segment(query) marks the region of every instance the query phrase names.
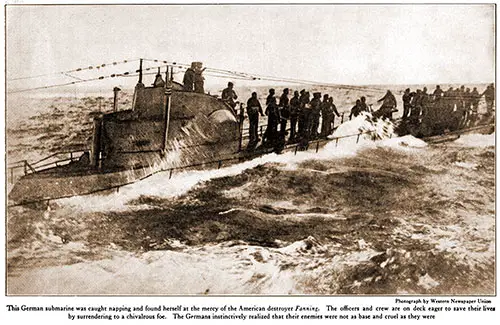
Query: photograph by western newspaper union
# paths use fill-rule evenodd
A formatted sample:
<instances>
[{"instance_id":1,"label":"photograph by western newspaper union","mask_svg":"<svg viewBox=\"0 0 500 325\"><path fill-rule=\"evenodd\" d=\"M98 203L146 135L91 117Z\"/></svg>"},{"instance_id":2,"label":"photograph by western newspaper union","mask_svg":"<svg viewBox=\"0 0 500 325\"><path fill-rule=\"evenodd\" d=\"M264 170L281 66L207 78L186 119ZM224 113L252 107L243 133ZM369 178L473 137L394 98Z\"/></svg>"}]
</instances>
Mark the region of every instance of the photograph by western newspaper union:
<instances>
[{"instance_id":1,"label":"photograph by western newspaper union","mask_svg":"<svg viewBox=\"0 0 500 325\"><path fill-rule=\"evenodd\" d=\"M178 3L76 2L72 4L4 1L4 74L2 130L4 194L1 201L4 214L2 303L0 318L13 322L65 323L110 320L132 323L218 321L296 323L333 321L361 323L415 320L492 322L497 313L496 206L496 3L220 3Z\"/></svg>"}]
</instances>

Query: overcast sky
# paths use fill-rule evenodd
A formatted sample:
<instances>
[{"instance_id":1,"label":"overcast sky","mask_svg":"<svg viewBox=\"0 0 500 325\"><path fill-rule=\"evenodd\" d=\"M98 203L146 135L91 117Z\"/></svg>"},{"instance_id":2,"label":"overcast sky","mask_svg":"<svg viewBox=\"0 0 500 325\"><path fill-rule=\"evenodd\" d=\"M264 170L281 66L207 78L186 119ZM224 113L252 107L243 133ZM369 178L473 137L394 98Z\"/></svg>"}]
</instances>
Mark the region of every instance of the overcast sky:
<instances>
[{"instance_id":1,"label":"overcast sky","mask_svg":"<svg viewBox=\"0 0 500 325\"><path fill-rule=\"evenodd\" d=\"M205 66L282 77L304 79L327 83L361 84L472 83L494 81L494 5L240 5L199 6L188 5L166 6L116 6L7 6L7 77L45 74L119 60L143 57L182 62L202 61Z\"/></svg>"}]
</instances>

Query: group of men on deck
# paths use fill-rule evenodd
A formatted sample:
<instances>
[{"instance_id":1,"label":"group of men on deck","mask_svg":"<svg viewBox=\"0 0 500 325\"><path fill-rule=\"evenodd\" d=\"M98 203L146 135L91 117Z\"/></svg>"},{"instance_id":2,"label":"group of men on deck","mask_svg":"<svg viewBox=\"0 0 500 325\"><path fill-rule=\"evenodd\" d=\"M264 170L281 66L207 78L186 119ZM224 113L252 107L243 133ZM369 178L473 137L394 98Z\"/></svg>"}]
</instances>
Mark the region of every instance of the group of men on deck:
<instances>
[{"instance_id":1,"label":"group of men on deck","mask_svg":"<svg viewBox=\"0 0 500 325\"><path fill-rule=\"evenodd\" d=\"M373 112L373 116L385 118L392 119L393 115L392 114L396 111L397 103L396 99L389 89L386 94L377 102L383 102L379 110L375 112ZM361 98L356 100L356 104L352 107L351 112L349 116L350 119L357 116L363 112L372 112L372 110L366 102L366 97L362 96Z\"/></svg>"},{"instance_id":2,"label":"group of men on deck","mask_svg":"<svg viewBox=\"0 0 500 325\"><path fill-rule=\"evenodd\" d=\"M289 99L290 89L286 87L277 101L275 89L271 88L268 93L264 111L258 97L257 92L253 92L247 101L246 110L249 121L249 138L248 149L254 148L260 140L258 133L259 117L268 116L266 129L262 137L262 145L268 147L275 147L284 146L286 139L286 135L289 134L288 142L308 141L328 136L333 132L335 115L340 116L334 103L332 98L326 93L321 101L321 92L314 92L312 100L309 92L304 89L300 91L294 91L293 97ZM230 81L227 87L222 92L221 99L235 110L238 96L234 90L234 84ZM320 127L320 117L322 117L321 128Z\"/></svg>"},{"instance_id":3,"label":"group of men on deck","mask_svg":"<svg viewBox=\"0 0 500 325\"><path fill-rule=\"evenodd\" d=\"M436 125L442 128L455 129L465 127L474 122L478 119L478 109L481 96L485 97L487 109L486 115L491 115L493 111L493 106L495 95L494 85L490 84L483 93L479 93L476 86L472 91L464 86L453 89L451 86L448 90L443 91L438 84L432 94L427 93L427 88L419 89L415 92L411 92L410 88L406 89L402 97L404 109L402 118L410 124Z\"/></svg>"},{"instance_id":4,"label":"group of men on deck","mask_svg":"<svg viewBox=\"0 0 500 325\"><path fill-rule=\"evenodd\" d=\"M266 108L264 113L256 92L253 92L251 97L247 102L247 114L249 119L250 129L250 140L247 148L254 148L259 141L258 130L259 114L262 116L267 115L268 119L266 129L263 135L262 145L268 147L279 147L285 145L286 139L288 122L290 123L288 143L303 141L308 142L308 141L328 136L333 132L335 115L340 116L334 103L332 98L326 93L321 101L321 92L314 92L312 100L309 92L305 90L300 91L294 91L293 97L289 99L290 89L286 87L277 101L275 89L270 88L266 100ZM322 118L321 127L320 126L320 117Z\"/></svg>"},{"instance_id":5,"label":"group of men on deck","mask_svg":"<svg viewBox=\"0 0 500 325\"><path fill-rule=\"evenodd\" d=\"M190 67L185 71L183 81L183 90L186 91L200 93L204 93L204 79L203 75L202 75L206 68L202 68L202 62L192 62Z\"/></svg>"},{"instance_id":6,"label":"group of men on deck","mask_svg":"<svg viewBox=\"0 0 500 325\"><path fill-rule=\"evenodd\" d=\"M288 143L305 142L328 136L333 133L335 116L340 117L332 97L325 93L322 97L320 92L314 92L312 98L309 92L304 89L300 91L295 91L290 99L290 88L285 88L278 100L274 89L270 88L268 93L264 112L255 91L247 101L246 111L249 121L249 148L254 148L260 140L258 132L259 116L267 116L268 120L265 132L262 136L262 145L268 147L275 147L284 146L286 142L286 135L289 134ZM481 95L475 86L472 91L464 86L454 89L450 87L447 91L443 91L438 84L432 94L427 93L427 88L418 89L413 93L408 87L402 96L403 108L402 120L409 125L418 126L431 126L431 128L456 129L470 125L478 118L478 110L480 98L485 97L487 109L487 115L492 113L495 97L494 85L490 84ZM353 118L365 111L370 112L376 117L392 119L393 113L397 111L397 100L391 91L387 90L386 94L377 102L382 102L380 109L374 112L366 102L366 97L362 96L352 108L349 117ZM204 70L199 62L193 62L190 68L184 74L184 90L204 93L204 79L202 75ZM229 82L227 87L222 92L222 101L226 103L235 111L237 97L233 83Z\"/></svg>"}]
</instances>

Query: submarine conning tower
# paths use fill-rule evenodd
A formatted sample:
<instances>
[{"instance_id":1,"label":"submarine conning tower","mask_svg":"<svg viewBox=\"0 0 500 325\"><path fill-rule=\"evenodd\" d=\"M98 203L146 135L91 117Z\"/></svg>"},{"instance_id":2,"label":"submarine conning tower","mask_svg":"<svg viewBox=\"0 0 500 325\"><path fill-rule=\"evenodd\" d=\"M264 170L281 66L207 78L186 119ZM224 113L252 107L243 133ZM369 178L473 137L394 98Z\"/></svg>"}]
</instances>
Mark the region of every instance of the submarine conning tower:
<instances>
[{"instance_id":1,"label":"submarine conning tower","mask_svg":"<svg viewBox=\"0 0 500 325\"><path fill-rule=\"evenodd\" d=\"M90 162L93 168L108 170L148 167L162 162L168 153L174 151L178 153L177 163L182 165L216 159L221 156L233 154L238 151L239 133L240 126L237 118L231 108L216 97L201 93L185 91L183 85L173 80L173 66L166 66L165 80L163 80L159 67L152 86L145 86L143 82L142 58L139 69L139 80L135 87L131 109L118 111L115 92L115 111L95 118Z\"/></svg>"}]
</instances>

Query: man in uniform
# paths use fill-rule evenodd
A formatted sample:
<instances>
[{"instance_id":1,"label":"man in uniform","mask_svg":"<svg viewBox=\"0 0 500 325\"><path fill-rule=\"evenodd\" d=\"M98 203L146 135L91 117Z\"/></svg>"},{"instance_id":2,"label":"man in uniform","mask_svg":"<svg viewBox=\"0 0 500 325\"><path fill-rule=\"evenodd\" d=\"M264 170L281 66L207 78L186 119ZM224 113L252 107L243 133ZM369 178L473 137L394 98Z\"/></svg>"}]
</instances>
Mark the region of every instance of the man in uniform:
<instances>
[{"instance_id":1,"label":"man in uniform","mask_svg":"<svg viewBox=\"0 0 500 325\"><path fill-rule=\"evenodd\" d=\"M410 91L410 88L407 88L404 93L402 97L404 109L402 118L405 119L409 116L411 108L411 102L412 98L415 94L415 93Z\"/></svg>"},{"instance_id":2,"label":"man in uniform","mask_svg":"<svg viewBox=\"0 0 500 325\"><path fill-rule=\"evenodd\" d=\"M453 103L454 111L460 109L461 107L461 97L460 90L461 89L457 88L454 90Z\"/></svg>"},{"instance_id":3,"label":"man in uniform","mask_svg":"<svg viewBox=\"0 0 500 325\"><path fill-rule=\"evenodd\" d=\"M304 90L301 91L300 102L300 108L299 115L298 130L299 136L304 138L306 136L309 116L310 110L310 94Z\"/></svg>"},{"instance_id":4,"label":"man in uniform","mask_svg":"<svg viewBox=\"0 0 500 325\"><path fill-rule=\"evenodd\" d=\"M290 109L288 96L289 92L289 88L285 88L280 98L279 104L280 116L281 120L280 121L280 138L281 138L283 142L286 134L286 132L287 121L290 117Z\"/></svg>"},{"instance_id":5,"label":"man in uniform","mask_svg":"<svg viewBox=\"0 0 500 325\"><path fill-rule=\"evenodd\" d=\"M453 113L454 107L454 95L455 97L454 91L452 87L451 87L446 91L445 91L443 95L441 109L439 114L441 115L440 119L443 121L445 128L449 128L451 124L452 120Z\"/></svg>"},{"instance_id":6,"label":"man in uniform","mask_svg":"<svg viewBox=\"0 0 500 325\"><path fill-rule=\"evenodd\" d=\"M418 124L419 122L420 115L422 110L421 101L421 97L422 91L419 89L417 89L416 93L413 97L411 103L410 122L414 124Z\"/></svg>"},{"instance_id":7,"label":"man in uniform","mask_svg":"<svg viewBox=\"0 0 500 325\"><path fill-rule=\"evenodd\" d=\"M494 85L492 84L488 86L487 87L486 89L481 96L484 95L485 97L486 102L487 106L487 113L488 115L492 114L493 110L493 106L495 98L495 92Z\"/></svg>"},{"instance_id":8,"label":"man in uniform","mask_svg":"<svg viewBox=\"0 0 500 325\"><path fill-rule=\"evenodd\" d=\"M465 117L464 126L468 126L472 119L471 118L471 109L473 98L473 96L470 90L470 88L466 88L463 99L464 103Z\"/></svg>"},{"instance_id":9,"label":"man in uniform","mask_svg":"<svg viewBox=\"0 0 500 325\"><path fill-rule=\"evenodd\" d=\"M333 103L333 97L329 97L325 93L323 104L322 102L321 109L322 122L321 131L321 137L327 137L332 133L334 120L334 113L339 117L340 116L337 110L335 105Z\"/></svg>"},{"instance_id":10,"label":"man in uniform","mask_svg":"<svg viewBox=\"0 0 500 325\"><path fill-rule=\"evenodd\" d=\"M425 116L427 115L429 110L430 104L430 100L428 92L427 94L427 89L425 86L421 94L420 103L422 111L422 115Z\"/></svg>"},{"instance_id":11,"label":"man in uniform","mask_svg":"<svg viewBox=\"0 0 500 325\"><path fill-rule=\"evenodd\" d=\"M290 133L289 142L293 142L295 140L296 134L296 130L297 122L300 110L300 103L299 92L295 90L294 95L290 101Z\"/></svg>"},{"instance_id":12,"label":"man in uniform","mask_svg":"<svg viewBox=\"0 0 500 325\"><path fill-rule=\"evenodd\" d=\"M358 98L356 101L356 103L351 109L350 116L349 114L349 119L353 119L351 118L356 117L360 114L361 110L361 102Z\"/></svg>"},{"instance_id":13,"label":"man in uniform","mask_svg":"<svg viewBox=\"0 0 500 325\"><path fill-rule=\"evenodd\" d=\"M164 87L165 85L165 81L163 81L160 71L160 68L158 68L158 71L155 77L155 80L153 84L153 87Z\"/></svg>"},{"instance_id":14,"label":"man in uniform","mask_svg":"<svg viewBox=\"0 0 500 325\"><path fill-rule=\"evenodd\" d=\"M443 93L442 88L441 90L440 85L437 85L436 88L433 93L433 98L434 102L437 98L441 98L441 97Z\"/></svg>"},{"instance_id":15,"label":"man in uniform","mask_svg":"<svg viewBox=\"0 0 500 325\"><path fill-rule=\"evenodd\" d=\"M278 135L278 124L280 120L279 110L274 95L275 92L274 89L269 89L269 94L266 100L266 115L268 116L268 120L266 130L264 136L263 142L266 146L271 147L275 146L277 141Z\"/></svg>"},{"instance_id":16,"label":"man in uniform","mask_svg":"<svg viewBox=\"0 0 500 325\"><path fill-rule=\"evenodd\" d=\"M319 121L321 113L321 93L316 91L313 95L313 99L311 101L311 110L310 121L309 125L310 125L309 131L310 139L317 139L318 137L318 133Z\"/></svg>"},{"instance_id":17,"label":"man in uniform","mask_svg":"<svg viewBox=\"0 0 500 325\"><path fill-rule=\"evenodd\" d=\"M340 115L334 103L333 102L333 97L330 96L329 99L329 105L330 111L334 113L338 117L340 117ZM331 126L330 133L331 134L334 128L334 119L335 117L332 113L332 118L331 122L332 122Z\"/></svg>"},{"instance_id":18,"label":"man in uniform","mask_svg":"<svg viewBox=\"0 0 500 325\"><path fill-rule=\"evenodd\" d=\"M272 89L269 89L267 98L266 99L266 106L265 115L268 115L269 112L268 109L270 103L274 97L275 95L275 89L271 88Z\"/></svg>"},{"instance_id":19,"label":"man in uniform","mask_svg":"<svg viewBox=\"0 0 500 325\"><path fill-rule=\"evenodd\" d=\"M234 86L235 85L231 82L228 82L228 87L223 90L221 95L222 101L230 105L233 109L236 107L236 103L235 101L238 97L236 93L233 88Z\"/></svg>"},{"instance_id":20,"label":"man in uniform","mask_svg":"<svg viewBox=\"0 0 500 325\"><path fill-rule=\"evenodd\" d=\"M364 111L366 112L370 112L370 110L367 104L366 103L366 97L364 96L363 95L360 99L360 112Z\"/></svg>"},{"instance_id":21,"label":"man in uniform","mask_svg":"<svg viewBox=\"0 0 500 325\"><path fill-rule=\"evenodd\" d=\"M471 95L472 101L471 99L472 105L472 111L476 113L477 115L478 109L480 98L481 97L479 93L478 92L477 87L474 87L472 93L471 91Z\"/></svg>"},{"instance_id":22,"label":"man in uniform","mask_svg":"<svg viewBox=\"0 0 500 325\"><path fill-rule=\"evenodd\" d=\"M397 104L396 100L394 96L390 90L387 90L387 93L382 98L378 100L378 102L382 102L382 104L379 110L382 117L383 118L385 118L392 119L392 115L393 111L397 106Z\"/></svg>"},{"instance_id":23,"label":"man in uniform","mask_svg":"<svg viewBox=\"0 0 500 325\"><path fill-rule=\"evenodd\" d=\"M471 92L470 88L466 88L466 90L464 96L465 109L468 111L471 109L473 98L473 96Z\"/></svg>"},{"instance_id":24,"label":"man in uniform","mask_svg":"<svg viewBox=\"0 0 500 325\"><path fill-rule=\"evenodd\" d=\"M477 90L477 87L474 87L472 92L471 93L471 103L472 107L470 119L471 120L471 124L474 124L478 119L478 109L480 98L481 97Z\"/></svg>"},{"instance_id":25,"label":"man in uniform","mask_svg":"<svg viewBox=\"0 0 500 325\"><path fill-rule=\"evenodd\" d=\"M455 123L454 128L457 129L463 127L465 123L466 112L464 99L465 93L465 88L466 87L462 86L461 87L456 89L455 92L456 111L455 112Z\"/></svg>"},{"instance_id":26,"label":"man in uniform","mask_svg":"<svg viewBox=\"0 0 500 325\"><path fill-rule=\"evenodd\" d=\"M204 78L202 74L204 72L205 68L202 69L201 66L201 62L194 66L196 66L194 77L194 91L197 93L204 93Z\"/></svg>"},{"instance_id":27,"label":"man in uniform","mask_svg":"<svg viewBox=\"0 0 500 325\"><path fill-rule=\"evenodd\" d=\"M258 135L258 129L259 115L264 116L261 105L257 97L257 93L253 92L251 96L247 102L247 113L249 120L249 131L250 137L247 149L254 149L259 140Z\"/></svg>"},{"instance_id":28,"label":"man in uniform","mask_svg":"<svg viewBox=\"0 0 500 325\"><path fill-rule=\"evenodd\" d=\"M195 65L194 61L191 65L191 67L187 69L184 75L183 82L183 90L186 91L192 92L194 88L195 70L194 72Z\"/></svg>"},{"instance_id":29,"label":"man in uniform","mask_svg":"<svg viewBox=\"0 0 500 325\"><path fill-rule=\"evenodd\" d=\"M333 112L330 111L329 100L329 96L328 94L324 94L323 99L320 106L321 112L321 120L322 118L320 136L322 137L326 137L326 133L330 131L331 127L331 121L333 113Z\"/></svg>"}]
</instances>

